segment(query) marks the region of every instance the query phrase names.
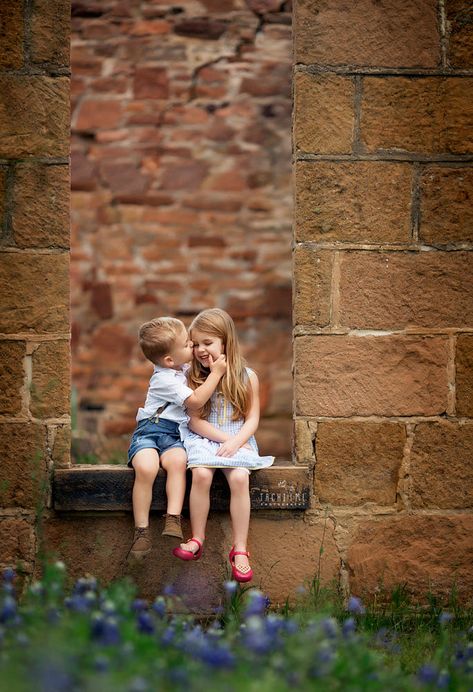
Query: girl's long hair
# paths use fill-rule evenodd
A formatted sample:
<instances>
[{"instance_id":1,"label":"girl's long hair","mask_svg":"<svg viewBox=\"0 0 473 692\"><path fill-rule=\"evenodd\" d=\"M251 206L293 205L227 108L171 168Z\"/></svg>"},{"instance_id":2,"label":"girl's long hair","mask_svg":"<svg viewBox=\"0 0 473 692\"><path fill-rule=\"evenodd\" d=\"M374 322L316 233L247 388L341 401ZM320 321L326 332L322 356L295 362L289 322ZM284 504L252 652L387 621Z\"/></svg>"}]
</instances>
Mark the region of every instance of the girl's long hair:
<instances>
[{"instance_id":1,"label":"girl's long hair","mask_svg":"<svg viewBox=\"0 0 473 692\"><path fill-rule=\"evenodd\" d=\"M192 340L192 331L196 329L204 333L221 338L223 345L223 351L226 356L227 364L227 371L220 381L216 391L221 392L225 400L233 406L233 413L232 420L238 420L246 417L251 403L251 392L248 376L245 368L246 364L241 354L234 323L231 317L225 311L218 308L212 308L200 312L193 321L190 327L190 336ZM191 366L188 372L188 380L190 388L195 389L205 381L209 374L209 370L193 358ZM207 419L210 413L211 405L210 399L200 410L200 417Z\"/></svg>"}]
</instances>

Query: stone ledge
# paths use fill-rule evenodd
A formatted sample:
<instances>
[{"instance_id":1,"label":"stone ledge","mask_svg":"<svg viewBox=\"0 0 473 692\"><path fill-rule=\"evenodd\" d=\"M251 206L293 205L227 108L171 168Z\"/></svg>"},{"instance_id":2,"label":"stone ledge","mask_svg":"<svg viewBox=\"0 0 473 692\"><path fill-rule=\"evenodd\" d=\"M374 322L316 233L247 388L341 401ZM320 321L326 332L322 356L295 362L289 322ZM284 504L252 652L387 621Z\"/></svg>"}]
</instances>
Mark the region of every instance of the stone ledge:
<instances>
[{"instance_id":1,"label":"stone ledge","mask_svg":"<svg viewBox=\"0 0 473 692\"><path fill-rule=\"evenodd\" d=\"M53 487L53 508L57 511L103 511L132 510L131 500L134 472L126 467L107 465L88 466L78 465L67 469L57 469L54 474ZM312 471L307 467L288 465L276 465L268 469L263 469L253 472L250 476L251 509L305 510L309 508L312 483ZM229 497L228 486L222 474L217 472L211 490L211 509L220 511L229 509ZM166 510L165 497L165 484L166 474L161 469L154 485L151 509L161 511ZM188 508L188 492L192 481L189 471L187 477L187 489L184 507Z\"/></svg>"}]
</instances>

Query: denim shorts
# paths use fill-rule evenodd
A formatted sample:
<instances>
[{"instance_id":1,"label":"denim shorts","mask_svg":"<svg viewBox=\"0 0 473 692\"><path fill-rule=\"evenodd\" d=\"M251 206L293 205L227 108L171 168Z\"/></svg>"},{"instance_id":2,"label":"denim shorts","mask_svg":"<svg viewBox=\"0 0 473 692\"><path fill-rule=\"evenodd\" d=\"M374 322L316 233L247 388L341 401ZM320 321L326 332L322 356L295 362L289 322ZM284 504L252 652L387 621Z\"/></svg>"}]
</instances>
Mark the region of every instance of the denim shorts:
<instances>
[{"instance_id":1,"label":"denim shorts","mask_svg":"<svg viewBox=\"0 0 473 692\"><path fill-rule=\"evenodd\" d=\"M157 424L154 419L145 419L138 422L137 426L133 434L128 453L128 466L132 468L132 460L136 453L143 449L155 449L160 455L172 448L184 448L180 438L179 427L179 423L165 419L160 419Z\"/></svg>"}]
</instances>

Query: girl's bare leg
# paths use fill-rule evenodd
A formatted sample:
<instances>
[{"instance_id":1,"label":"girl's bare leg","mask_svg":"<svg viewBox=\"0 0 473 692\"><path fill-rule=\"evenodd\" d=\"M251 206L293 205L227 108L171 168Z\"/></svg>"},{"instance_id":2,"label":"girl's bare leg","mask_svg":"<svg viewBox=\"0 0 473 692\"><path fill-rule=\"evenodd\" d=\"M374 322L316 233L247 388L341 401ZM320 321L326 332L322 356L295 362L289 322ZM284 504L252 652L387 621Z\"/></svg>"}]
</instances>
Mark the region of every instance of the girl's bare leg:
<instances>
[{"instance_id":1,"label":"girl's bare leg","mask_svg":"<svg viewBox=\"0 0 473 692\"><path fill-rule=\"evenodd\" d=\"M187 458L185 450L181 448L172 448L163 453L161 459L161 463L167 474L166 488L167 502L167 513L173 515L180 515L182 510L186 484L186 468Z\"/></svg>"},{"instance_id":2,"label":"girl's bare leg","mask_svg":"<svg viewBox=\"0 0 473 692\"><path fill-rule=\"evenodd\" d=\"M147 527L149 523L149 514L151 503L153 485L159 469L159 456L155 449L150 449L139 450L133 458L132 463L135 473L135 479L133 487L132 499L134 519L136 527Z\"/></svg>"},{"instance_id":3,"label":"girl's bare leg","mask_svg":"<svg viewBox=\"0 0 473 692\"><path fill-rule=\"evenodd\" d=\"M249 485L249 472L245 469L237 468L223 470L230 488L230 512L232 524L233 538L233 544L236 551L247 551L247 544L251 506L250 502ZM247 556L235 556L235 566L241 571L246 573L249 569L249 562Z\"/></svg>"},{"instance_id":4,"label":"girl's bare leg","mask_svg":"<svg viewBox=\"0 0 473 692\"><path fill-rule=\"evenodd\" d=\"M210 489L215 469L202 467L192 468L192 483L189 500L190 515L192 530L192 535L197 538L202 542L205 540L206 525L210 506ZM194 552L198 549L198 544L191 541L180 545L182 549Z\"/></svg>"}]
</instances>

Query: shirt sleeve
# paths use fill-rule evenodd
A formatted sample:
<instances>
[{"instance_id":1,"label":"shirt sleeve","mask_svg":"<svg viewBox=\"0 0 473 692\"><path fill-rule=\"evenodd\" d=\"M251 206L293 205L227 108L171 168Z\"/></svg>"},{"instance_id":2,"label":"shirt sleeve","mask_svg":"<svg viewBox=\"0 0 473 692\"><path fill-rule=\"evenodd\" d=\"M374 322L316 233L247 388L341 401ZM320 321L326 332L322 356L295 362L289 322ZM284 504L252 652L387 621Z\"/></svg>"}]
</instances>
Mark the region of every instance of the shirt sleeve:
<instances>
[{"instance_id":1,"label":"shirt sleeve","mask_svg":"<svg viewBox=\"0 0 473 692\"><path fill-rule=\"evenodd\" d=\"M154 373L150 381L150 391L157 400L164 403L168 402L182 407L187 398L193 394L193 390L185 384L185 379L178 376L173 372L161 372Z\"/></svg>"}]
</instances>

